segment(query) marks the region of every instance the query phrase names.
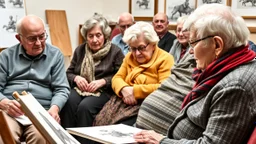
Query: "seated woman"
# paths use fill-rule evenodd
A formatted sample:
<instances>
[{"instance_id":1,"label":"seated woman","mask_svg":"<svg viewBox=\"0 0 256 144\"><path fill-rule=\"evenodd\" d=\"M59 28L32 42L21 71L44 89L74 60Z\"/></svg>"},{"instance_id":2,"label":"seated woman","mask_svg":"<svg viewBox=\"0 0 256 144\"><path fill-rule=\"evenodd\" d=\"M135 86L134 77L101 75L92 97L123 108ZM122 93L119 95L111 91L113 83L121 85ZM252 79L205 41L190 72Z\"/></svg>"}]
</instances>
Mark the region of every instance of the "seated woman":
<instances>
[{"instance_id":1,"label":"seated woman","mask_svg":"<svg viewBox=\"0 0 256 144\"><path fill-rule=\"evenodd\" d=\"M149 95L143 102L140 107L136 122L136 127L149 130L153 130L161 134L166 135L168 128L171 124L180 111L180 108L183 100L186 95L192 88L195 82L192 78L192 74L195 67L196 67L196 63L193 54L186 52L182 59L176 64L175 64L171 70L171 75L163 82L162 82L160 87Z\"/></svg>"},{"instance_id":2,"label":"seated woman","mask_svg":"<svg viewBox=\"0 0 256 144\"><path fill-rule=\"evenodd\" d=\"M174 63L173 57L168 53L158 47L157 43L159 39L152 25L146 22L137 22L125 31L123 39L130 47L130 52L126 55L123 63L117 74L113 77L112 82L112 87L117 96L112 96L109 102L107 102L101 112L96 116L95 121L95 125L106 125L118 123L124 123L122 124L132 125L135 123L138 111L142 101L151 93L159 87L161 82L165 80L170 74L170 70Z\"/></svg>"},{"instance_id":3,"label":"seated woman","mask_svg":"<svg viewBox=\"0 0 256 144\"><path fill-rule=\"evenodd\" d=\"M70 65L67 71L67 75L69 83L71 87L71 93L67 102L61 112L61 123L63 127L83 127L92 126L94 118L104 105L114 93L111 87L111 79L121 66L124 56L120 48L116 46L111 44L109 40L111 29L108 25L108 23L105 18L99 15L96 15L86 21L81 29L81 32L86 41L86 42L77 47L75 51Z\"/></svg>"},{"instance_id":4,"label":"seated woman","mask_svg":"<svg viewBox=\"0 0 256 144\"><path fill-rule=\"evenodd\" d=\"M134 136L137 142L142 143L159 143L163 144L176 143L208 143L221 144L246 143L253 129L256 116L256 86L255 88L256 78L255 72L256 66L255 53L248 49L247 41L250 33L243 18L234 14L229 7L219 4L208 4L198 7L188 18L182 28L190 31L190 43L191 48L190 52L194 54L197 65L193 75L196 82L193 88L184 99L180 111L172 123L169 127L166 137L151 130L142 131Z\"/></svg>"},{"instance_id":5,"label":"seated woman","mask_svg":"<svg viewBox=\"0 0 256 144\"><path fill-rule=\"evenodd\" d=\"M171 49L169 53L173 55L175 62L175 63L179 63L180 59L182 59L182 58L188 50L189 48L188 39L189 41L189 31L187 30L182 30L183 26L184 23L188 16L181 16L183 17L179 17L177 21L177 25L176 32L177 39L175 39Z\"/></svg>"}]
</instances>

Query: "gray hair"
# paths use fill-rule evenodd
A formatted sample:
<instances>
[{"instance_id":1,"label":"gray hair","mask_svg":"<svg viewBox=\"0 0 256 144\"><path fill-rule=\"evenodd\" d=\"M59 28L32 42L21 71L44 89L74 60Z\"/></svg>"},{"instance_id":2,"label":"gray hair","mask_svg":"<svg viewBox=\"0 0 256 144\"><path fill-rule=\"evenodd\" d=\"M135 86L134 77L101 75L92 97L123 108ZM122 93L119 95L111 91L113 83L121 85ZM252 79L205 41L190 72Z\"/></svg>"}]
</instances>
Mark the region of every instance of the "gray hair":
<instances>
[{"instance_id":1,"label":"gray hair","mask_svg":"<svg viewBox=\"0 0 256 144\"><path fill-rule=\"evenodd\" d=\"M123 37L123 41L129 45L132 42L138 39L139 36L143 35L145 39L149 42L153 44L156 44L159 40L159 39L156 32L155 31L152 25L146 22L139 21L141 22L137 22L126 30Z\"/></svg>"},{"instance_id":2,"label":"gray hair","mask_svg":"<svg viewBox=\"0 0 256 144\"><path fill-rule=\"evenodd\" d=\"M86 21L85 22L80 30L81 33L85 40L87 40L87 32L97 25L97 23L100 27L104 36L105 40L108 39L109 39L111 33L111 29L109 25L107 20L101 15L94 15L94 16L90 18Z\"/></svg>"},{"instance_id":3,"label":"gray hair","mask_svg":"<svg viewBox=\"0 0 256 144\"><path fill-rule=\"evenodd\" d=\"M21 34L22 28L22 24L24 19L28 17L32 17L37 18L40 20L41 20L42 23L45 29L45 23L43 19L35 15L28 15L23 17L17 21L16 26L17 33Z\"/></svg>"},{"instance_id":4,"label":"gray hair","mask_svg":"<svg viewBox=\"0 0 256 144\"><path fill-rule=\"evenodd\" d=\"M206 36L218 36L222 38L224 43L224 49L234 48L239 46L246 45L250 33L243 18L242 17L235 14L230 10L230 7L222 5L223 4L206 4L199 7L190 15L186 21L183 26L183 29L187 29L191 31L196 32L198 38L202 38Z\"/></svg>"},{"instance_id":5,"label":"gray hair","mask_svg":"<svg viewBox=\"0 0 256 144\"><path fill-rule=\"evenodd\" d=\"M177 24L181 24L185 22L188 18L188 15L183 15L185 16L182 16L177 19Z\"/></svg>"}]
</instances>

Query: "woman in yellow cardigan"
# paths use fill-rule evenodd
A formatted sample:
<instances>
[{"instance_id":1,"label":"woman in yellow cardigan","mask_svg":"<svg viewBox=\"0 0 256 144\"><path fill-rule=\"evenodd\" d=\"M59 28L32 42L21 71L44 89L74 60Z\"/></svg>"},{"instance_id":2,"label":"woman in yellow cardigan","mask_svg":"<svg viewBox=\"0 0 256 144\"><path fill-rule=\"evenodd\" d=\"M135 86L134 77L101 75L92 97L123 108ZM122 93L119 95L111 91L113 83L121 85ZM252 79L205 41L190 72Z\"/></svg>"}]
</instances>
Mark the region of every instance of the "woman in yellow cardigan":
<instances>
[{"instance_id":1,"label":"woman in yellow cardigan","mask_svg":"<svg viewBox=\"0 0 256 144\"><path fill-rule=\"evenodd\" d=\"M126 55L122 64L119 70L115 75L112 80L112 87L117 96L112 96L111 98L105 105L101 111L96 117L94 125L106 125L118 123L121 123L129 125L133 125L136 121L137 115L141 102L151 93L159 87L161 83L170 75L170 68L174 65L174 61L173 56L161 49L157 45L159 39L153 27L149 23L143 22L138 22L126 30L123 37L123 41L130 46L130 52Z\"/></svg>"}]
</instances>

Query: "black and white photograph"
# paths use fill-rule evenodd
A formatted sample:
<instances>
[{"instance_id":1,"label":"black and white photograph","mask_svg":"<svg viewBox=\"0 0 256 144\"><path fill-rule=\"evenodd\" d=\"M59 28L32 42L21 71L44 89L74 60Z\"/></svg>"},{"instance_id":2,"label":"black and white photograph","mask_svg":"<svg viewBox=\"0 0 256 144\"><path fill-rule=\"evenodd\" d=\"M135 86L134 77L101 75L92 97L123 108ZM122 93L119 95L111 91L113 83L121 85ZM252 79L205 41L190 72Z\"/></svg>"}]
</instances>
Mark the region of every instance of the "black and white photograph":
<instances>
[{"instance_id":1,"label":"black and white photograph","mask_svg":"<svg viewBox=\"0 0 256 144\"><path fill-rule=\"evenodd\" d=\"M256 10L256 0L232 0L231 5L231 9L235 11L238 15L245 17L250 16L248 17L252 16L255 16Z\"/></svg>"},{"instance_id":2,"label":"black and white photograph","mask_svg":"<svg viewBox=\"0 0 256 144\"><path fill-rule=\"evenodd\" d=\"M176 22L178 18L182 16L191 14L194 10L196 8L195 5L195 0L165 0L165 12L167 15L170 22Z\"/></svg>"},{"instance_id":3,"label":"black and white photograph","mask_svg":"<svg viewBox=\"0 0 256 144\"><path fill-rule=\"evenodd\" d=\"M209 4L216 3L221 4L228 5L228 0L197 0L197 7L204 4Z\"/></svg>"},{"instance_id":4,"label":"black and white photograph","mask_svg":"<svg viewBox=\"0 0 256 144\"><path fill-rule=\"evenodd\" d=\"M18 8L16 9L23 8L24 8L24 1L22 0L6 0L6 7L11 9L15 9Z\"/></svg>"},{"instance_id":5,"label":"black and white photograph","mask_svg":"<svg viewBox=\"0 0 256 144\"><path fill-rule=\"evenodd\" d=\"M0 48L4 48L12 46L14 44L18 43L19 41L15 39L16 31L16 24L18 20L26 15L25 11L24 0L0 0L0 15L1 19L0 24Z\"/></svg>"},{"instance_id":6,"label":"black and white photograph","mask_svg":"<svg viewBox=\"0 0 256 144\"><path fill-rule=\"evenodd\" d=\"M3 8L3 9L6 8L5 0L0 0L0 9Z\"/></svg>"},{"instance_id":7,"label":"black and white photograph","mask_svg":"<svg viewBox=\"0 0 256 144\"><path fill-rule=\"evenodd\" d=\"M143 20L143 18L141 17L146 17L151 18L157 13L156 9L156 5L158 1L156 0L129 0L130 4L129 5L129 12L135 17L135 21L137 17L142 18L142 19L137 19L139 20Z\"/></svg>"}]
</instances>

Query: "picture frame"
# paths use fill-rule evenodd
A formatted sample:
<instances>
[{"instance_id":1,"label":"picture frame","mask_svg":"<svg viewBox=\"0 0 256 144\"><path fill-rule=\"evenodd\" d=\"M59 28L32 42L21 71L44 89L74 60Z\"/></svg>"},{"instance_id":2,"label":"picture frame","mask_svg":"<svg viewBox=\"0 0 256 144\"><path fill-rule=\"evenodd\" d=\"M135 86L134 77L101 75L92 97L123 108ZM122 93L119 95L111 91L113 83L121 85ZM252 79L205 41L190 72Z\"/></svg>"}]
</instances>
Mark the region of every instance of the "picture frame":
<instances>
[{"instance_id":1,"label":"picture frame","mask_svg":"<svg viewBox=\"0 0 256 144\"><path fill-rule=\"evenodd\" d=\"M230 0L196 0L196 3L197 7L204 4L211 3L216 3L223 4L229 6L230 6Z\"/></svg>"},{"instance_id":2,"label":"picture frame","mask_svg":"<svg viewBox=\"0 0 256 144\"><path fill-rule=\"evenodd\" d=\"M245 19L256 19L256 14L255 16L256 10L255 8L256 4L255 2L254 4L251 2L244 1L240 0L242 1L238 0L229 0L230 2L231 9L241 16Z\"/></svg>"},{"instance_id":3,"label":"picture frame","mask_svg":"<svg viewBox=\"0 0 256 144\"><path fill-rule=\"evenodd\" d=\"M158 12L158 0L129 0L129 12L134 16L134 20L137 21L151 21L153 20L153 16Z\"/></svg>"},{"instance_id":4,"label":"picture frame","mask_svg":"<svg viewBox=\"0 0 256 144\"><path fill-rule=\"evenodd\" d=\"M165 0L164 5L164 10L166 14L168 17L169 23L176 23L177 20L180 16L187 15L194 11L195 8L196 10L196 0ZM179 9L182 8L184 9Z\"/></svg>"}]
</instances>

